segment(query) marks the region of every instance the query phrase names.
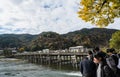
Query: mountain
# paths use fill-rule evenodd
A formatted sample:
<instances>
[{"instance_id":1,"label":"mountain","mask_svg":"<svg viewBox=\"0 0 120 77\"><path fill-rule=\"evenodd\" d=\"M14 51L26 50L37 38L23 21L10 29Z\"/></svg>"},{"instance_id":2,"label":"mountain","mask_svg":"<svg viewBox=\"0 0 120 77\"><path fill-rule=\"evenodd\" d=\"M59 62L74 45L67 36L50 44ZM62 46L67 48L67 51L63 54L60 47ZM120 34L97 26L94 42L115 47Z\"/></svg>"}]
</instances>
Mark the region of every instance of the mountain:
<instances>
[{"instance_id":1,"label":"mountain","mask_svg":"<svg viewBox=\"0 0 120 77\"><path fill-rule=\"evenodd\" d=\"M109 40L110 40L113 33L119 30L112 29L100 28L96 28L88 29L86 28L84 29L72 32L70 32L66 34L62 35L66 38L72 39L76 46L77 45L82 45L88 47L94 47L98 46L103 47L108 47L109 45Z\"/></svg>"},{"instance_id":2,"label":"mountain","mask_svg":"<svg viewBox=\"0 0 120 77\"><path fill-rule=\"evenodd\" d=\"M30 48L32 48L33 51L37 50L41 49L39 50L46 49L50 49L55 50L60 49L64 49L69 47L72 46L72 41L70 40L69 42L69 39L67 39L61 35L57 33L53 32L44 32L40 34L36 39L32 41Z\"/></svg>"},{"instance_id":3,"label":"mountain","mask_svg":"<svg viewBox=\"0 0 120 77\"><path fill-rule=\"evenodd\" d=\"M86 29L79 30L72 32L70 32L66 34L61 34L61 35L57 33L53 32L44 32L40 34L36 35L24 34L4 34L0 35L0 48L13 47L23 48L28 49L33 51L45 49L54 49L52 50L60 49L64 49L68 48L72 46L75 46L82 45L86 47L94 47L98 46L103 47L108 47L109 45L109 40L110 40L113 33L119 30L112 29L98 28L94 28L90 29L84 28Z\"/></svg>"},{"instance_id":4,"label":"mountain","mask_svg":"<svg viewBox=\"0 0 120 77\"><path fill-rule=\"evenodd\" d=\"M16 47L20 47L24 46L28 44L30 44L31 41L37 37L37 35L23 34L1 34L0 37L0 48L9 48L7 47L11 48Z\"/></svg>"},{"instance_id":5,"label":"mountain","mask_svg":"<svg viewBox=\"0 0 120 77\"><path fill-rule=\"evenodd\" d=\"M80 30L72 32L68 32L70 33L60 35L56 33L52 32L53 33L49 32L41 33L36 40L33 41L31 46L33 47L30 47L36 50L41 49L47 49L45 48L54 49L64 49L68 48L72 46L77 46L81 45L87 47L94 47L98 46L103 47L108 47L109 45L109 40L110 40L113 33L119 30L110 29L100 28L85 29L87 28ZM40 36L43 35L45 36Z\"/></svg>"}]
</instances>

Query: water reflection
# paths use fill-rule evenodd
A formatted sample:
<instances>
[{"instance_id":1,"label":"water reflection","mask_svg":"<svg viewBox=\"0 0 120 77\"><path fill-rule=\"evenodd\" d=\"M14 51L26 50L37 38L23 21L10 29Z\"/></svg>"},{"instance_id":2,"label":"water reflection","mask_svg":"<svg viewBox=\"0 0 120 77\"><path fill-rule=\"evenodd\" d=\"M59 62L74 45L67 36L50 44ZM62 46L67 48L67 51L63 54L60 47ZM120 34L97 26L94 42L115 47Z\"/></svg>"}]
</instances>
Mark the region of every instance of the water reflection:
<instances>
[{"instance_id":1,"label":"water reflection","mask_svg":"<svg viewBox=\"0 0 120 77\"><path fill-rule=\"evenodd\" d=\"M28 63L26 61L22 61L18 60L19 61L15 60L17 61L11 60L13 61L9 60L6 60L6 59L4 60L0 60L0 77L80 77L81 75L79 71L72 68L71 67L70 65L68 66L69 65L65 66L49 65L40 65Z\"/></svg>"}]
</instances>

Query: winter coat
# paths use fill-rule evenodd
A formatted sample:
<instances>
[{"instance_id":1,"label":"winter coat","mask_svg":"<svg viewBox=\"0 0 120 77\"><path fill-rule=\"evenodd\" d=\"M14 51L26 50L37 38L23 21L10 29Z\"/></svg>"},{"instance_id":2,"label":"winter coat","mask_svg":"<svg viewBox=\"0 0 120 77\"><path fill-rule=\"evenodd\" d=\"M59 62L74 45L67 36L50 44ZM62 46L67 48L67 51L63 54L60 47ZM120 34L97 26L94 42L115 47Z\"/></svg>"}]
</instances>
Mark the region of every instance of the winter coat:
<instances>
[{"instance_id":1,"label":"winter coat","mask_svg":"<svg viewBox=\"0 0 120 77\"><path fill-rule=\"evenodd\" d=\"M84 77L96 77L96 67L95 63L91 60L90 61L87 57L81 61L80 64L80 70L83 76Z\"/></svg>"},{"instance_id":2,"label":"winter coat","mask_svg":"<svg viewBox=\"0 0 120 77\"><path fill-rule=\"evenodd\" d=\"M113 72L110 68L106 63L102 63L101 70L101 77L115 77L114 73Z\"/></svg>"}]
</instances>

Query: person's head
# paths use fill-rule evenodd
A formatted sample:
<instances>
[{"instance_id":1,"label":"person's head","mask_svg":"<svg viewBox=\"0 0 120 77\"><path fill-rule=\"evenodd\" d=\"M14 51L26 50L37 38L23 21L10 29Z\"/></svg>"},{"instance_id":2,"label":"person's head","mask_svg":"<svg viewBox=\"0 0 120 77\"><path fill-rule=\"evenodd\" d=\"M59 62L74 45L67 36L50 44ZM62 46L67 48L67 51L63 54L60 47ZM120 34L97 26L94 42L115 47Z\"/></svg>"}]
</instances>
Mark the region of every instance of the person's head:
<instances>
[{"instance_id":1,"label":"person's head","mask_svg":"<svg viewBox=\"0 0 120 77\"><path fill-rule=\"evenodd\" d=\"M94 50L96 52L100 51L99 47L95 47Z\"/></svg>"},{"instance_id":2,"label":"person's head","mask_svg":"<svg viewBox=\"0 0 120 77\"><path fill-rule=\"evenodd\" d=\"M93 52L89 50L88 53L88 55L92 55L93 53Z\"/></svg>"},{"instance_id":3,"label":"person's head","mask_svg":"<svg viewBox=\"0 0 120 77\"><path fill-rule=\"evenodd\" d=\"M97 52L94 56L94 63L99 63L103 61L104 61L104 56L102 52Z\"/></svg>"},{"instance_id":4,"label":"person's head","mask_svg":"<svg viewBox=\"0 0 120 77\"><path fill-rule=\"evenodd\" d=\"M113 52L111 53L116 53L115 49L113 48L109 49Z\"/></svg>"},{"instance_id":5,"label":"person's head","mask_svg":"<svg viewBox=\"0 0 120 77\"><path fill-rule=\"evenodd\" d=\"M106 50L106 51L109 56L112 55L115 51L115 49L113 48L109 49Z\"/></svg>"}]
</instances>

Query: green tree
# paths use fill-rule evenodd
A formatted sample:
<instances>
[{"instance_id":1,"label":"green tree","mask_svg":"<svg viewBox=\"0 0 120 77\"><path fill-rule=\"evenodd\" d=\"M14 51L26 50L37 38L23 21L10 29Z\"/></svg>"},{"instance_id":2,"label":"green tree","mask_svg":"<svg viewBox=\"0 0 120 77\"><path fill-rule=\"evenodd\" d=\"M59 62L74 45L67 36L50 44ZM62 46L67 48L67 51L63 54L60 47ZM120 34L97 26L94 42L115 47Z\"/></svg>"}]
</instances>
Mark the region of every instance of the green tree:
<instances>
[{"instance_id":1,"label":"green tree","mask_svg":"<svg viewBox=\"0 0 120 77\"><path fill-rule=\"evenodd\" d=\"M120 16L120 0L81 0L80 4L82 5L80 8L79 13L78 11L79 16L81 19L86 21L87 22L92 22L90 23L97 25L95 26L104 27L109 25L107 24L113 23L115 18L119 18Z\"/></svg>"},{"instance_id":2,"label":"green tree","mask_svg":"<svg viewBox=\"0 0 120 77\"><path fill-rule=\"evenodd\" d=\"M110 47L117 48L115 49L120 49L120 31L115 32L112 36L112 37L110 41Z\"/></svg>"},{"instance_id":3,"label":"green tree","mask_svg":"<svg viewBox=\"0 0 120 77\"><path fill-rule=\"evenodd\" d=\"M10 50L5 49L3 52L4 56L7 57L11 57L12 55L12 51Z\"/></svg>"}]
</instances>

